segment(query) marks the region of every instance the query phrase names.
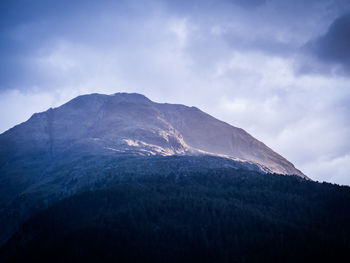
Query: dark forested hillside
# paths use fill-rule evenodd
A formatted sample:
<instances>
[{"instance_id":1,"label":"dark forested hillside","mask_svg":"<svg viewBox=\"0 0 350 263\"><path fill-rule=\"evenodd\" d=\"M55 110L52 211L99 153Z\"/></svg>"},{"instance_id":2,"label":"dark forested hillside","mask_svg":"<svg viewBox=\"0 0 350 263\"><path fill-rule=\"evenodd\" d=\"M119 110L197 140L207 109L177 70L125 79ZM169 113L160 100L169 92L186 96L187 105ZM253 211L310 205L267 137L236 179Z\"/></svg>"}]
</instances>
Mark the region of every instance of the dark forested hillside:
<instances>
[{"instance_id":1,"label":"dark forested hillside","mask_svg":"<svg viewBox=\"0 0 350 263\"><path fill-rule=\"evenodd\" d=\"M349 263L350 239L350 188L323 183L317 183L291 176L265 175L252 171L228 169L216 169L211 171L191 172L181 175L174 173L165 176L152 174L140 176L131 174L108 182L109 186L95 187L58 202L47 209L37 214L26 222L18 233L14 235L0 251L0 262L201 262L338 262L342 258Z\"/></svg>"}]
</instances>

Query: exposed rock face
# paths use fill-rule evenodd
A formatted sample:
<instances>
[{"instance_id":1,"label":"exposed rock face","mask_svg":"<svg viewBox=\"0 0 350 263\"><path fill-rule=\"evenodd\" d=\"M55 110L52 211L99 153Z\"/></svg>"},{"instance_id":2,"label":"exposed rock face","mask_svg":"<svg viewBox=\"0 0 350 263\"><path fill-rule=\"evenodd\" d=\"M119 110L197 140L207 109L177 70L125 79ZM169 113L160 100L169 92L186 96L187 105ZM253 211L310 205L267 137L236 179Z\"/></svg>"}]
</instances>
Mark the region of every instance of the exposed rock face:
<instances>
[{"instance_id":1,"label":"exposed rock face","mask_svg":"<svg viewBox=\"0 0 350 263\"><path fill-rule=\"evenodd\" d=\"M182 105L156 103L139 94L118 93L114 95L107 95L95 94L80 96L57 108L35 114L26 122L14 127L0 136L0 159L1 165L14 158L33 153L53 158L58 154L64 153L95 152L144 155L185 155L208 154L251 161L264 167L265 171L283 174L293 174L306 177L284 158L250 135L242 129L234 127L211 116L194 107L189 107Z\"/></svg>"}]
</instances>

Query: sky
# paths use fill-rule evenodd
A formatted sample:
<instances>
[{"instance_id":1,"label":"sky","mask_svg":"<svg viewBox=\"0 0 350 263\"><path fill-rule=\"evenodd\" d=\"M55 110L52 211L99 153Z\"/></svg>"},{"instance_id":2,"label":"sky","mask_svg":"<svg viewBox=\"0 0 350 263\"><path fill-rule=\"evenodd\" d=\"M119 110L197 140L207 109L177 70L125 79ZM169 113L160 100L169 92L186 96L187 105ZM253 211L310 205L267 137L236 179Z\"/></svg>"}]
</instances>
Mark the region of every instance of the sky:
<instances>
[{"instance_id":1,"label":"sky","mask_svg":"<svg viewBox=\"0 0 350 263\"><path fill-rule=\"evenodd\" d=\"M145 95L154 101L184 104L197 107L219 119L242 128L290 161L305 174L314 180L350 185L350 1L346 0L171 0L95 0L62 0L58 1L38 0L1 0L0 8L0 133L28 119L33 113L56 107L81 94L96 93L137 92Z\"/></svg>"}]
</instances>

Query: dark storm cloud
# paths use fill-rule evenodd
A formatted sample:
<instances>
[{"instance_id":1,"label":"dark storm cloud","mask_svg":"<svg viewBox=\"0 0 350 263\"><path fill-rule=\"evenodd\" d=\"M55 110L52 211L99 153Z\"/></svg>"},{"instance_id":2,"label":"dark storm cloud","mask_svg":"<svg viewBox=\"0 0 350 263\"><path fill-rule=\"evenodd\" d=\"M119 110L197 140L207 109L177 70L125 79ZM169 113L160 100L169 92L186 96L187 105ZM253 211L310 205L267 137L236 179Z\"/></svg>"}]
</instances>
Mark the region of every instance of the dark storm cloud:
<instances>
[{"instance_id":1,"label":"dark storm cloud","mask_svg":"<svg viewBox=\"0 0 350 263\"><path fill-rule=\"evenodd\" d=\"M232 48L239 50L253 50L261 52L275 56L280 56L284 57L292 55L297 51L297 47L291 43L287 43L279 40L278 39L274 39L269 36L265 36L256 37L249 39L243 39L229 33L224 36L226 40Z\"/></svg>"},{"instance_id":2,"label":"dark storm cloud","mask_svg":"<svg viewBox=\"0 0 350 263\"><path fill-rule=\"evenodd\" d=\"M164 2L173 9L175 8L177 10L182 12L200 10L202 11L208 9L214 10L221 6L229 4L230 5L234 5L243 7L249 9L258 7L266 3L269 0L181 0L173 1L169 0L167 1L158 1L160 2Z\"/></svg>"},{"instance_id":3,"label":"dark storm cloud","mask_svg":"<svg viewBox=\"0 0 350 263\"><path fill-rule=\"evenodd\" d=\"M24 0L16 1L6 0L0 2L0 54L1 58L0 67L1 76L0 81L0 89L18 88L22 83L28 85L33 80L40 76L40 73L31 60L32 57L38 56L44 47L49 47L48 39L51 32L57 31L60 26L69 12L73 12L75 5L69 5L67 1L58 2L48 1L30 1ZM64 17L59 17L58 14L64 14Z\"/></svg>"},{"instance_id":4,"label":"dark storm cloud","mask_svg":"<svg viewBox=\"0 0 350 263\"><path fill-rule=\"evenodd\" d=\"M232 0L229 2L233 2L232 3L240 5L244 7L256 7L264 4L268 1L266 0Z\"/></svg>"},{"instance_id":5,"label":"dark storm cloud","mask_svg":"<svg viewBox=\"0 0 350 263\"><path fill-rule=\"evenodd\" d=\"M113 32L102 30L96 27L93 20L99 20L101 15L109 10L113 10L115 16L127 15L132 5L126 4L125 1L106 1L82 0L70 1L66 0L58 1L28 0L5 0L0 2L0 72L1 76L0 81L0 90L17 89L29 89L33 86L53 86L64 80L53 74L46 74L44 69L37 65L37 59L51 53L56 48L55 45L58 41L68 39L72 42L93 45L105 43Z\"/></svg>"},{"instance_id":6,"label":"dark storm cloud","mask_svg":"<svg viewBox=\"0 0 350 263\"><path fill-rule=\"evenodd\" d=\"M309 52L317 59L318 59L320 62L326 64L321 68L330 70L335 67L337 73L345 74L350 76L350 12L337 18L330 26L326 34L311 41L303 48ZM311 70L313 68L308 68Z\"/></svg>"},{"instance_id":7,"label":"dark storm cloud","mask_svg":"<svg viewBox=\"0 0 350 263\"><path fill-rule=\"evenodd\" d=\"M227 44L229 49L238 51L253 50L276 56L291 56L297 48L301 38L310 31L303 20L309 15L309 11L323 5L324 1L293 1L293 2L273 0L268 1L260 0L199 0L159 1L155 0L147 1L107 1L82 0L70 1L66 0L58 1L30 0L5 0L0 2L0 90L18 89L23 90L35 87L55 88L66 83L67 79L58 72L48 70L37 61L41 58L47 57L56 50L58 41L66 41L95 49L102 49L110 50L121 44L127 45L135 41L146 44L148 40L146 36L140 38L137 34L141 35L144 20L161 8L169 16L188 17L197 28L197 32L201 39L192 39L188 46L187 55L200 64L205 60L212 65L216 64L215 57L220 58L226 55L227 51L223 52L215 46ZM343 0L337 0L331 5L333 9L337 6L344 7ZM221 33L212 35L214 25L220 30L225 29ZM291 32L301 35L290 39ZM301 21L294 20L298 13Z\"/></svg>"}]
</instances>

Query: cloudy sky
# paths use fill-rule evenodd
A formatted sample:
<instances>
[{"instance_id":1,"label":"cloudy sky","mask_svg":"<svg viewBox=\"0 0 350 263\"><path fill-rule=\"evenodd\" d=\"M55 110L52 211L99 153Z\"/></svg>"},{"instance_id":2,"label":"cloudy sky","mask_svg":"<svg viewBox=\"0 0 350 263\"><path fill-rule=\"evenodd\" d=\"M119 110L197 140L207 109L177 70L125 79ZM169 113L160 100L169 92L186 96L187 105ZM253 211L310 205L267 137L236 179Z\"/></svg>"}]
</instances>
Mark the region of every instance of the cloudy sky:
<instances>
[{"instance_id":1,"label":"cloudy sky","mask_svg":"<svg viewBox=\"0 0 350 263\"><path fill-rule=\"evenodd\" d=\"M95 92L101 93L132 92L141 93L158 102L180 103L198 107L212 115L233 125L244 129L292 162L307 175L315 180L350 185L350 1L346 0L171 0L122 0L118 1L94 0L1 0L0 8L0 133L28 119L33 113L56 107L78 95Z\"/></svg>"}]
</instances>

